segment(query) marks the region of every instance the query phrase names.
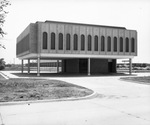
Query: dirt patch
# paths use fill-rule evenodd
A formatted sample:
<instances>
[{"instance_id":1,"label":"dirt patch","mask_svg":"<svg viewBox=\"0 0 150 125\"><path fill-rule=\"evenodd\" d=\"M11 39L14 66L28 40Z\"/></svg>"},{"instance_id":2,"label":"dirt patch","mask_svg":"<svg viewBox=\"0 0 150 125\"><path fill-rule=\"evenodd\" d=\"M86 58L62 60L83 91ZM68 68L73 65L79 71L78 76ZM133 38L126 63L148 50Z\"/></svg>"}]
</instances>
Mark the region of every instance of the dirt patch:
<instances>
[{"instance_id":1,"label":"dirt patch","mask_svg":"<svg viewBox=\"0 0 150 125\"><path fill-rule=\"evenodd\" d=\"M54 80L35 79L10 79L6 80L0 80L0 102L20 101L38 100L51 99L72 98L70 97L83 97L92 94L93 92L92 90L79 86L62 81Z\"/></svg>"}]
</instances>

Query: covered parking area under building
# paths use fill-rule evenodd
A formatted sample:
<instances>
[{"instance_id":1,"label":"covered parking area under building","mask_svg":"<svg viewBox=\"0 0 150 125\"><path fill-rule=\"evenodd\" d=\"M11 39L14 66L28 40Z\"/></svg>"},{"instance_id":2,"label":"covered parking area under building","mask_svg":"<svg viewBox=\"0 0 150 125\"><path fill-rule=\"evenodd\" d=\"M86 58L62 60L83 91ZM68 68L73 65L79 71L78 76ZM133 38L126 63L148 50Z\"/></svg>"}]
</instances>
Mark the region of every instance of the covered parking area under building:
<instances>
[{"instance_id":1,"label":"covered parking area under building","mask_svg":"<svg viewBox=\"0 0 150 125\"><path fill-rule=\"evenodd\" d=\"M41 72L40 70L41 66L40 64L41 64L43 60L47 60L47 62L52 62L50 61L55 60L56 64L56 73L69 74L88 74L86 75L96 74L117 73L116 62L117 64L117 59L115 58L96 58L90 57L92 58L84 57L77 58L69 57L56 57L58 58L50 57L38 57L32 56L32 57L28 55L28 56L22 58L21 65L22 65L21 72L24 73L24 61L27 60L27 64L28 68L27 69L29 75L31 72L30 68L31 60L36 60L36 68L37 76L40 76ZM131 75L132 71L132 58L129 58L129 72Z\"/></svg>"}]
</instances>

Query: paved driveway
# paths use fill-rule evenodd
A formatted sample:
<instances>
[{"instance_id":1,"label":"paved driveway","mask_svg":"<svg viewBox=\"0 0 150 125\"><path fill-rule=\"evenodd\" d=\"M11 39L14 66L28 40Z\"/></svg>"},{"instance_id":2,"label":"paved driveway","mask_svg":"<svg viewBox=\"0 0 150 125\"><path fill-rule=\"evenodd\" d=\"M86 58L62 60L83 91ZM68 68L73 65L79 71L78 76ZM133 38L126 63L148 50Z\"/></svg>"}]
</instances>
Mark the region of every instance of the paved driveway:
<instances>
[{"instance_id":1,"label":"paved driveway","mask_svg":"<svg viewBox=\"0 0 150 125\"><path fill-rule=\"evenodd\" d=\"M2 118L0 121L0 125L2 124L2 122L6 125L64 125L150 125L150 86L146 85L122 81L118 80L120 76L102 76L98 77L57 77L46 78L51 79L57 79L84 86L93 90L98 93L92 98L83 100L71 101L50 102L46 103L33 103L29 105L27 104L22 105L0 106L0 111ZM150 74L143 74L146 75L150 75Z\"/></svg>"}]
</instances>

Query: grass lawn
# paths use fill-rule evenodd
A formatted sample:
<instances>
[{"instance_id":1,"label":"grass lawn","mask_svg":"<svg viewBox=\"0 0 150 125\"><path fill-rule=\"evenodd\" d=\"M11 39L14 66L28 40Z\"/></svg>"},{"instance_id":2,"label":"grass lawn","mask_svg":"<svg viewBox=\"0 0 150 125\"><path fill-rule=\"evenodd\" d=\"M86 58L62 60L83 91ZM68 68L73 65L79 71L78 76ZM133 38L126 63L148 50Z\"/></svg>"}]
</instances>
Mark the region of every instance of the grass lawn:
<instances>
[{"instance_id":1,"label":"grass lawn","mask_svg":"<svg viewBox=\"0 0 150 125\"><path fill-rule=\"evenodd\" d=\"M141 77L125 77L120 79L127 80L137 82L143 84L145 84L150 85L150 76L145 76Z\"/></svg>"},{"instance_id":2,"label":"grass lawn","mask_svg":"<svg viewBox=\"0 0 150 125\"><path fill-rule=\"evenodd\" d=\"M73 97L83 97L89 95L93 93L93 91L83 87L68 83L62 81L54 80L35 79L7 79L9 80L0 79L0 102L4 102L21 101L37 100L52 99L70 98Z\"/></svg>"}]
</instances>

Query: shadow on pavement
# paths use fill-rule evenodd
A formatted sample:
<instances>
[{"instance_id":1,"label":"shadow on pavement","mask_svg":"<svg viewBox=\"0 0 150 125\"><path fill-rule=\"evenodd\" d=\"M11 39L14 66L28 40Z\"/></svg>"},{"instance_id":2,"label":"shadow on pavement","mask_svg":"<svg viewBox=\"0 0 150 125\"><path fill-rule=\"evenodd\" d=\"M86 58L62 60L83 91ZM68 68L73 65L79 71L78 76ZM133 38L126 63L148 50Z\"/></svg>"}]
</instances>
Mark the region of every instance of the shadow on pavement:
<instances>
[{"instance_id":1,"label":"shadow on pavement","mask_svg":"<svg viewBox=\"0 0 150 125\"><path fill-rule=\"evenodd\" d=\"M86 74L80 74L82 73L78 74L66 73L40 73L40 76L37 76L37 73L29 73L31 74L25 73L13 73L11 74L15 75L19 77L38 77L36 78L45 77L112 77L110 76L114 77L117 76L115 77L120 76L137 76L134 74L130 75L132 74L118 73L110 73L104 74L106 73L102 74L92 74L89 76Z\"/></svg>"}]
</instances>

